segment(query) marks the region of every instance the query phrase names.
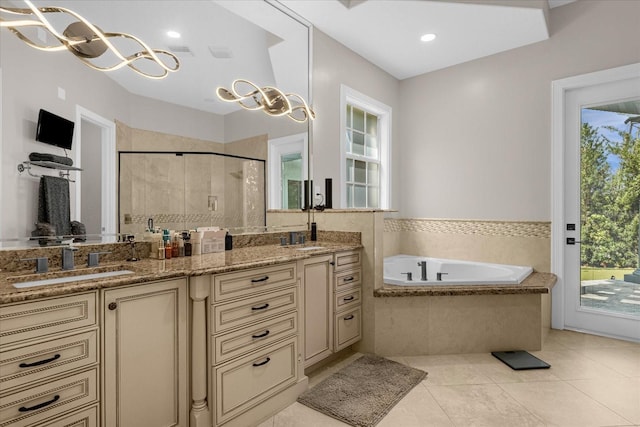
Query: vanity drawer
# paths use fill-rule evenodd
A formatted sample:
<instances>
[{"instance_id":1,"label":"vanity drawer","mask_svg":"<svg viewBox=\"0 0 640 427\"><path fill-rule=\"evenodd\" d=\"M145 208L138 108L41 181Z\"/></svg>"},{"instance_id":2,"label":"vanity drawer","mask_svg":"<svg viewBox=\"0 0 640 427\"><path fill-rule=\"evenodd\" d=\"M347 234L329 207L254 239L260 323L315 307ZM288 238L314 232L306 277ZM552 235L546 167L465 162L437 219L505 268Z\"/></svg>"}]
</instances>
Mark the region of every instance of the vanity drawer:
<instances>
[{"instance_id":1,"label":"vanity drawer","mask_svg":"<svg viewBox=\"0 0 640 427\"><path fill-rule=\"evenodd\" d=\"M361 308L360 307L341 313L335 316L335 350L336 352L360 340L361 338Z\"/></svg>"},{"instance_id":2,"label":"vanity drawer","mask_svg":"<svg viewBox=\"0 0 640 427\"><path fill-rule=\"evenodd\" d=\"M213 379L216 398L216 425L223 423L295 383L297 379L297 338L294 337L283 342L278 343L214 369Z\"/></svg>"},{"instance_id":3,"label":"vanity drawer","mask_svg":"<svg viewBox=\"0 0 640 427\"><path fill-rule=\"evenodd\" d=\"M335 262L334 271L338 272L344 270L356 267L360 267L361 259L361 253L360 249L355 251L349 251L339 252L335 254Z\"/></svg>"},{"instance_id":4,"label":"vanity drawer","mask_svg":"<svg viewBox=\"0 0 640 427\"><path fill-rule=\"evenodd\" d=\"M15 304L0 307L0 347L13 343L21 342L35 338L48 336L52 334L95 325L96 321L96 294L92 293L71 295L64 297Z\"/></svg>"},{"instance_id":5,"label":"vanity drawer","mask_svg":"<svg viewBox=\"0 0 640 427\"><path fill-rule=\"evenodd\" d=\"M344 290L358 286L360 286L361 282L361 268L352 269L343 271L335 274L335 280L334 284L336 292L341 292Z\"/></svg>"},{"instance_id":6,"label":"vanity drawer","mask_svg":"<svg viewBox=\"0 0 640 427\"><path fill-rule=\"evenodd\" d=\"M296 282L296 266L294 262L288 264L278 265L260 268L255 268L236 272L214 275L213 284L213 293L215 302L225 301L234 298L247 296L252 292L260 292L267 291L286 286L295 286Z\"/></svg>"},{"instance_id":7,"label":"vanity drawer","mask_svg":"<svg viewBox=\"0 0 640 427\"><path fill-rule=\"evenodd\" d=\"M39 385L35 387L8 395L0 397L0 425L4 427L33 425L44 420L97 401L97 368L76 374L68 377Z\"/></svg>"},{"instance_id":8,"label":"vanity drawer","mask_svg":"<svg viewBox=\"0 0 640 427\"><path fill-rule=\"evenodd\" d=\"M212 329L213 333L219 333L237 327L243 326L252 322L262 320L297 309L297 288L289 288L278 291L228 303L213 306Z\"/></svg>"},{"instance_id":9,"label":"vanity drawer","mask_svg":"<svg viewBox=\"0 0 640 427\"><path fill-rule=\"evenodd\" d=\"M217 365L230 359L260 348L286 337L297 333L297 312L294 312L271 319L249 327L223 334L214 336L213 341L213 350L212 352L214 359L213 363Z\"/></svg>"},{"instance_id":10,"label":"vanity drawer","mask_svg":"<svg viewBox=\"0 0 640 427\"><path fill-rule=\"evenodd\" d=\"M98 427L98 409L97 405L87 408L76 412L72 414L57 419L49 423L39 425L38 427Z\"/></svg>"},{"instance_id":11,"label":"vanity drawer","mask_svg":"<svg viewBox=\"0 0 640 427\"><path fill-rule=\"evenodd\" d=\"M23 347L0 352L0 390L5 390L31 382L41 380L79 368L98 363L97 348L97 329L78 334L66 336Z\"/></svg>"},{"instance_id":12,"label":"vanity drawer","mask_svg":"<svg viewBox=\"0 0 640 427\"><path fill-rule=\"evenodd\" d=\"M340 293L336 293L334 296L334 309L336 313L349 309L355 306L360 306L361 302L361 288L355 289Z\"/></svg>"}]
</instances>

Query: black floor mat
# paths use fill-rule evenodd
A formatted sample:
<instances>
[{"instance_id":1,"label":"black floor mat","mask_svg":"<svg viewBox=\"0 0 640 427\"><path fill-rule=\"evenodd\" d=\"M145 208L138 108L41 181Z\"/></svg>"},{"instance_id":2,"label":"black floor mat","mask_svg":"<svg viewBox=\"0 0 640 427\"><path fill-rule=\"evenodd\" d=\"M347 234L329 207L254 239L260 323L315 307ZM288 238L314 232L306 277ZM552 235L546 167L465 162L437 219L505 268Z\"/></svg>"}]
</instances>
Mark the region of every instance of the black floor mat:
<instances>
[{"instance_id":1,"label":"black floor mat","mask_svg":"<svg viewBox=\"0 0 640 427\"><path fill-rule=\"evenodd\" d=\"M515 370L540 369L546 369L550 367L550 365L525 351L519 350L517 351L512 351L492 352L491 354Z\"/></svg>"}]
</instances>

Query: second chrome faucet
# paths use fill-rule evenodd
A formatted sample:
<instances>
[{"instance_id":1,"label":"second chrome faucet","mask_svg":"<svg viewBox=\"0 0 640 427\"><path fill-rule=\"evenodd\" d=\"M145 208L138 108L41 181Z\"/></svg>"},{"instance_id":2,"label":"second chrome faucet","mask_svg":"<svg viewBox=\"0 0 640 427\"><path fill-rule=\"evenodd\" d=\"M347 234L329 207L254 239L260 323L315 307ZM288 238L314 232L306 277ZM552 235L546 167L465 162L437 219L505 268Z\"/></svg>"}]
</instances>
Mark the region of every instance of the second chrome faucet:
<instances>
[{"instance_id":1,"label":"second chrome faucet","mask_svg":"<svg viewBox=\"0 0 640 427\"><path fill-rule=\"evenodd\" d=\"M427 281L427 261L421 261L416 264L420 267L421 267L421 281Z\"/></svg>"}]
</instances>

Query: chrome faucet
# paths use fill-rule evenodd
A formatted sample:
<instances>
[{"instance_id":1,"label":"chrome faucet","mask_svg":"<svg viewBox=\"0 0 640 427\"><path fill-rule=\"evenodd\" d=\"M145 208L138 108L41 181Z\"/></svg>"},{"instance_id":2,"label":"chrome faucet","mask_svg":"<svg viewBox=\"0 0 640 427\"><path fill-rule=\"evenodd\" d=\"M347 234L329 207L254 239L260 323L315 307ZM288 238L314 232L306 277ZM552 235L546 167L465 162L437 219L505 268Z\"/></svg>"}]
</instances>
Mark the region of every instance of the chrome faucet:
<instances>
[{"instance_id":1,"label":"chrome faucet","mask_svg":"<svg viewBox=\"0 0 640 427\"><path fill-rule=\"evenodd\" d=\"M74 256L73 252L77 251L77 248L69 246L66 246L62 248L62 270L73 270L74 268Z\"/></svg>"},{"instance_id":2,"label":"chrome faucet","mask_svg":"<svg viewBox=\"0 0 640 427\"><path fill-rule=\"evenodd\" d=\"M416 264L420 267L421 267L421 281L427 281L427 261L421 261Z\"/></svg>"}]
</instances>

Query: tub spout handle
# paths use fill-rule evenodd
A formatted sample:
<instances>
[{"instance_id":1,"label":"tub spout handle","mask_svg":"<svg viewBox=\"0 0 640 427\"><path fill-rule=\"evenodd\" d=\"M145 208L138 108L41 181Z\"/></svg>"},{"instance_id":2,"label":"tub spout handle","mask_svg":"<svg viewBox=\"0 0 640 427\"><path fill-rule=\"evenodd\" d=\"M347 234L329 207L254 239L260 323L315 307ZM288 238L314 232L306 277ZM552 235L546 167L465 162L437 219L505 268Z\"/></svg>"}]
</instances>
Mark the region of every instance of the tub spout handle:
<instances>
[{"instance_id":1,"label":"tub spout handle","mask_svg":"<svg viewBox=\"0 0 640 427\"><path fill-rule=\"evenodd\" d=\"M442 277L443 275L447 275L449 273L442 272L438 272L436 273L437 279L437 281L442 281Z\"/></svg>"},{"instance_id":2,"label":"tub spout handle","mask_svg":"<svg viewBox=\"0 0 640 427\"><path fill-rule=\"evenodd\" d=\"M412 281L412 272L408 272L404 273L400 273L402 274L406 274L407 276L407 281Z\"/></svg>"}]
</instances>

